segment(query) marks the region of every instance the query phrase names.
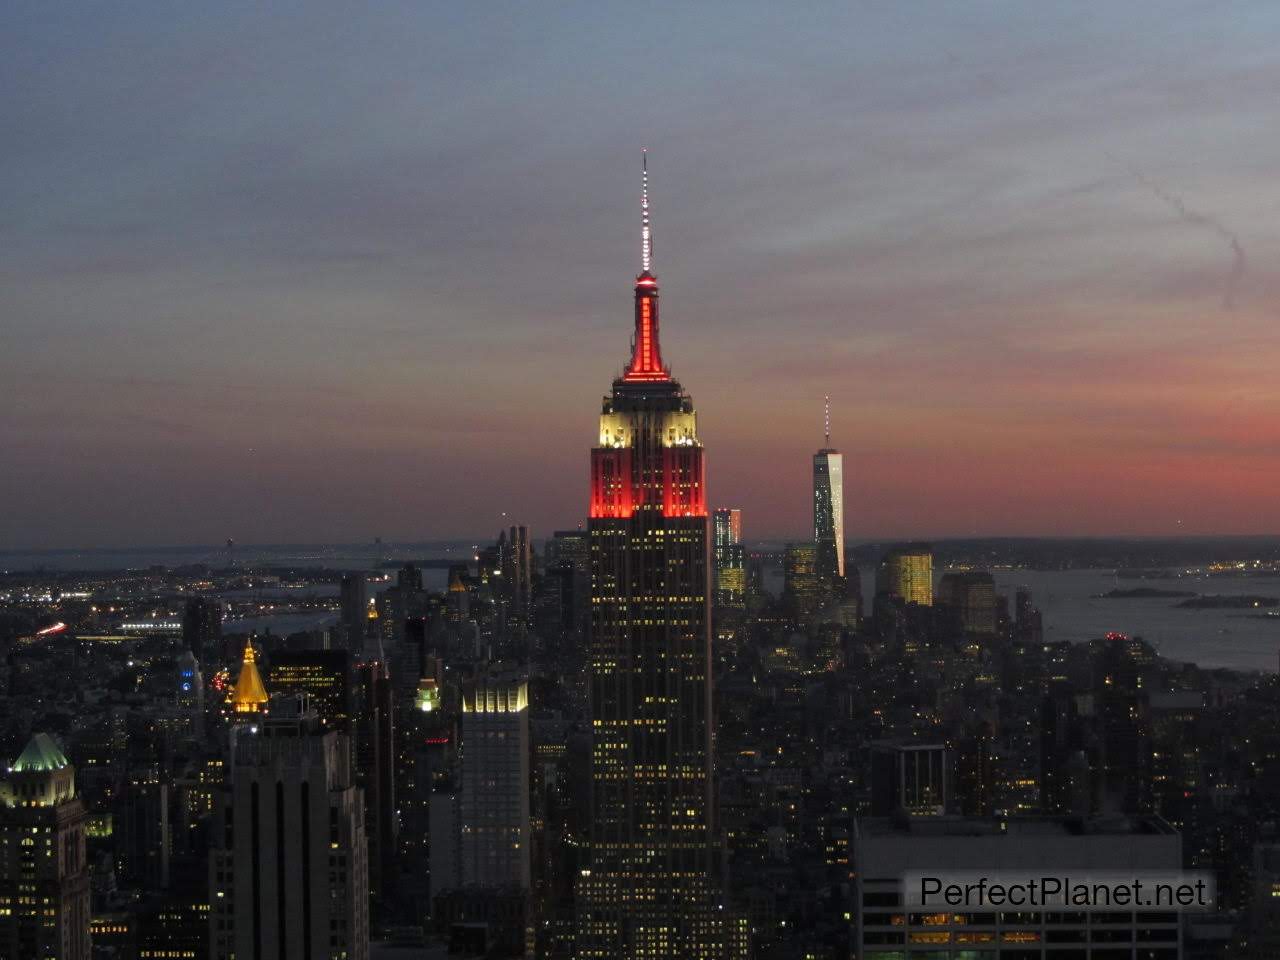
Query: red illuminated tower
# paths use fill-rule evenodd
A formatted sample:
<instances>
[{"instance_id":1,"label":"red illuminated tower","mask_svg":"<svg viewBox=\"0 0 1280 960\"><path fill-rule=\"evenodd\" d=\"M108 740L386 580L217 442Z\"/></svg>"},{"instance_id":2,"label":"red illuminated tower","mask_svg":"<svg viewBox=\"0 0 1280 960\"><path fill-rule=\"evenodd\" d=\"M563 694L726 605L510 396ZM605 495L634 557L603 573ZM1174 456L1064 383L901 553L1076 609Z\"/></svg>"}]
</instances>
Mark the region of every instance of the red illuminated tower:
<instances>
[{"instance_id":1,"label":"red illuminated tower","mask_svg":"<svg viewBox=\"0 0 1280 960\"><path fill-rule=\"evenodd\" d=\"M635 283L635 331L630 362L603 402L598 444L592 451L589 535L592 594L590 685L593 739L589 869L583 870L578 897L577 951L579 957L720 957L721 919L713 880L711 793L711 697L708 528L703 457L692 401L662 362L659 343L658 284L653 272L646 168L643 195L642 270Z\"/></svg>"}]
</instances>

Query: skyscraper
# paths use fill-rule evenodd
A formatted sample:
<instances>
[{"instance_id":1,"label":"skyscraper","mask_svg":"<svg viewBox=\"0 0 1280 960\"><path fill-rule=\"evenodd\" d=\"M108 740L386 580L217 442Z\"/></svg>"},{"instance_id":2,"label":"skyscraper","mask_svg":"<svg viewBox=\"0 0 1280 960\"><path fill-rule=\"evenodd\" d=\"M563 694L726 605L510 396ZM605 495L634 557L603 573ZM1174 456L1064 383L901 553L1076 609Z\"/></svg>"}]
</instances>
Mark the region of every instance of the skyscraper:
<instances>
[{"instance_id":1,"label":"skyscraper","mask_svg":"<svg viewBox=\"0 0 1280 960\"><path fill-rule=\"evenodd\" d=\"M323 724L344 733L351 733L352 691L351 655L346 649L320 650L279 651L271 656L265 684L274 694L285 694L293 696L304 693L308 696L310 705Z\"/></svg>"},{"instance_id":2,"label":"skyscraper","mask_svg":"<svg viewBox=\"0 0 1280 960\"><path fill-rule=\"evenodd\" d=\"M322 725L304 696L278 697L256 733L239 739L227 786L218 798L212 828L210 955L213 960L268 958L283 960L341 956L353 960L367 960L369 949L367 854L362 793L353 781L349 736Z\"/></svg>"},{"instance_id":3,"label":"skyscraper","mask_svg":"<svg viewBox=\"0 0 1280 960\"><path fill-rule=\"evenodd\" d=\"M355 758L357 783L363 788L366 812L366 833L369 849L369 884L374 894L385 899L393 894L397 827L395 793L395 747L392 682L384 661L372 659L359 664L356 670L356 699L354 715Z\"/></svg>"},{"instance_id":4,"label":"skyscraper","mask_svg":"<svg viewBox=\"0 0 1280 960\"><path fill-rule=\"evenodd\" d=\"M500 542L500 562L506 598L509 604L509 615L515 619L528 621L532 574L532 555L531 544L527 527L516 525L509 528L508 539Z\"/></svg>"},{"instance_id":5,"label":"skyscraper","mask_svg":"<svg viewBox=\"0 0 1280 960\"><path fill-rule=\"evenodd\" d=\"M799 621L805 621L813 615L821 604L823 597L823 583L819 574L817 546L809 543L787 544L784 557L784 596L789 614Z\"/></svg>"},{"instance_id":6,"label":"skyscraper","mask_svg":"<svg viewBox=\"0 0 1280 960\"><path fill-rule=\"evenodd\" d=\"M703 455L692 401L663 363L660 350L658 282L653 272L646 170L642 198L642 270L635 282L633 356L603 402L598 444L591 453L590 535L592 602L589 679L592 726L590 856L578 886L577 952L581 958L704 957L719 955L713 913L711 785L711 695L708 530Z\"/></svg>"},{"instance_id":7,"label":"skyscraper","mask_svg":"<svg viewBox=\"0 0 1280 960\"><path fill-rule=\"evenodd\" d=\"M941 578L936 598L938 605L951 611L958 624L966 633L992 637L997 631L996 593L994 579L988 571L961 571L944 574Z\"/></svg>"},{"instance_id":8,"label":"skyscraper","mask_svg":"<svg viewBox=\"0 0 1280 960\"><path fill-rule=\"evenodd\" d=\"M895 598L903 602L928 606L933 603L932 551L928 544L912 544L893 548L883 556L877 569L876 592L878 598L884 596Z\"/></svg>"},{"instance_id":9,"label":"skyscraper","mask_svg":"<svg viewBox=\"0 0 1280 960\"><path fill-rule=\"evenodd\" d=\"M457 791L432 796L432 874L434 921L440 931L465 923L485 924L505 955L533 956L534 930L531 908L532 862L528 683L524 674L512 668L485 667L462 686Z\"/></svg>"},{"instance_id":10,"label":"skyscraper","mask_svg":"<svg viewBox=\"0 0 1280 960\"><path fill-rule=\"evenodd\" d=\"M75 769L48 734L37 733L9 769L7 778L0 786L0 957L4 960L90 960L90 899L85 834L85 809L76 792Z\"/></svg>"},{"instance_id":11,"label":"skyscraper","mask_svg":"<svg viewBox=\"0 0 1280 960\"><path fill-rule=\"evenodd\" d=\"M527 680L511 672L480 675L465 685L462 699L459 810L461 834L460 878L463 885L530 888L529 742Z\"/></svg>"},{"instance_id":12,"label":"skyscraper","mask_svg":"<svg viewBox=\"0 0 1280 960\"><path fill-rule=\"evenodd\" d=\"M185 604L182 622L182 632L184 643L199 661L206 663L221 656L223 607L219 600L202 597L189 597Z\"/></svg>"},{"instance_id":13,"label":"skyscraper","mask_svg":"<svg viewBox=\"0 0 1280 960\"><path fill-rule=\"evenodd\" d=\"M843 580L845 573L843 507L842 455L830 446L830 397L826 401L824 422L825 430L825 446L813 455L813 518L814 538L817 551L817 574L828 596L843 596Z\"/></svg>"},{"instance_id":14,"label":"skyscraper","mask_svg":"<svg viewBox=\"0 0 1280 960\"><path fill-rule=\"evenodd\" d=\"M724 508L713 511L712 530L712 552L714 571L714 597L718 608L741 607L745 601L746 574L745 565L745 552L742 540L742 510L735 508Z\"/></svg>"},{"instance_id":15,"label":"skyscraper","mask_svg":"<svg viewBox=\"0 0 1280 960\"><path fill-rule=\"evenodd\" d=\"M199 663L192 651L186 650L177 660L176 667L178 676L175 694L175 705L182 722L185 737L198 737L203 735L204 707L204 682Z\"/></svg>"},{"instance_id":16,"label":"skyscraper","mask_svg":"<svg viewBox=\"0 0 1280 960\"><path fill-rule=\"evenodd\" d=\"M358 652L363 648L365 636L368 628L368 585L364 573L354 573L342 576L340 588L340 623L343 645L349 650Z\"/></svg>"}]
</instances>

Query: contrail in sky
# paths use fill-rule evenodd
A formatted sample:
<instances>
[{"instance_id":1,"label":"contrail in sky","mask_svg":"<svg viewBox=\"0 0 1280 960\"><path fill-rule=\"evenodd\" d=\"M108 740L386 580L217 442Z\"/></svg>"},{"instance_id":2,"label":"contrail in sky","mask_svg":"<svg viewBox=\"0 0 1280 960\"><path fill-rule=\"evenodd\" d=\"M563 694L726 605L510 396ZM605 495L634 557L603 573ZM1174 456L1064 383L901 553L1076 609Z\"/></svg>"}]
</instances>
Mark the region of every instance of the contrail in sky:
<instances>
[{"instance_id":1,"label":"contrail in sky","mask_svg":"<svg viewBox=\"0 0 1280 960\"><path fill-rule=\"evenodd\" d=\"M1232 267L1226 280L1222 306L1228 310L1234 310L1237 288L1247 268L1247 256L1238 236L1215 217L1190 209L1181 198L1133 167L1127 166L1132 176L1176 212L1185 223L1210 229L1226 242L1232 252Z\"/></svg>"},{"instance_id":2,"label":"contrail in sky","mask_svg":"<svg viewBox=\"0 0 1280 960\"><path fill-rule=\"evenodd\" d=\"M1122 161L1109 151L1105 152L1109 160L1128 171L1136 180L1147 188L1174 211L1184 223L1213 230L1229 247L1232 257L1232 265L1225 282L1222 305L1225 310L1234 310L1237 290L1247 268L1247 256L1237 234L1215 217L1195 211L1188 207L1184 200L1134 167ZM952 51L947 51L948 59L961 70L965 70L991 94L1002 96L1012 92L1012 88L996 80L990 74L968 68Z\"/></svg>"}]
</instances>

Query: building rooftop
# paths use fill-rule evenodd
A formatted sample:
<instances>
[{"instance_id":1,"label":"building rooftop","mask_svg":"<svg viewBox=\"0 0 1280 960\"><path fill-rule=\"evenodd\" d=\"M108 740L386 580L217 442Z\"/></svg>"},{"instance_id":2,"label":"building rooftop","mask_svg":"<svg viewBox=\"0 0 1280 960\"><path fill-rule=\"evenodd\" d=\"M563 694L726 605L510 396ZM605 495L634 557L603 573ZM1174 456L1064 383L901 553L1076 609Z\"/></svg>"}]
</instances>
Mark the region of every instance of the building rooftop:
<instances>
[{"instance_id":1,"label":"building rooftop","mask_svg":"<svg viewBox=\"0 0 1280 960\"><path fill-rule=\"evenodd\" d=\"M1177 871L1181 865L1181 841L1177 831L1157 816L1087 818L1060 817L974 818L943 816L858 819L855 823L855 859L864 880L887 880L912 871L1016 871L1066 868L1109 871L1152 870Z\"/></svg>"},{"instance_id":2,"label":"building rooftop","mask_svg":"<svg viewBox=\"0 0 1280 960\"><path fill-rule=\"evenodd\" d=\"M859 831L866 837L929 838L999 837L1052 837L1176 835L1175 829L1161 818L1153 816L1084 818L1078 817L1032 816L1003 819L949 816L903 818L865 818L858 821Z\"/></svg>"},{"instance_id":3,"label":"building rooftop","mask_svg":"<svg viewBox=\"0 0 1280 960\"><path fill-rule=\"evenodd\" d=\"M37 733L31 739L11 768L12 772L45 772L63 769L70 764L68 759L50 736L45 733Z\"/></svg>"}]
</instances>

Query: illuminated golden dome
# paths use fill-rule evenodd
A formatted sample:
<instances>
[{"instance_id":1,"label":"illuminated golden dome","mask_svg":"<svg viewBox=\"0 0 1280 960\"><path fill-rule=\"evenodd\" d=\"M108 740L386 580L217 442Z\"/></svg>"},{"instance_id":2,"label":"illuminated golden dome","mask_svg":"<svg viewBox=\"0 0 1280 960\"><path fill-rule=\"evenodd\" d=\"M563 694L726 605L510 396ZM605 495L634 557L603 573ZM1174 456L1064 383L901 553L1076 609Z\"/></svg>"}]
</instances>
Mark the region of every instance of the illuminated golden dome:
<instances>
[{"instance_id":1,"label":"illuminated golden dome","mask_svg":"<svg viewBox=\"0 0 1280 960\"><path fill-rule=\"evenodd\" d=\"M246 640L241 670L234 689L231 702L236 713L258 713L269 700L256 664L256 656L251 640Z\"/></svg>"}]
</instances>

